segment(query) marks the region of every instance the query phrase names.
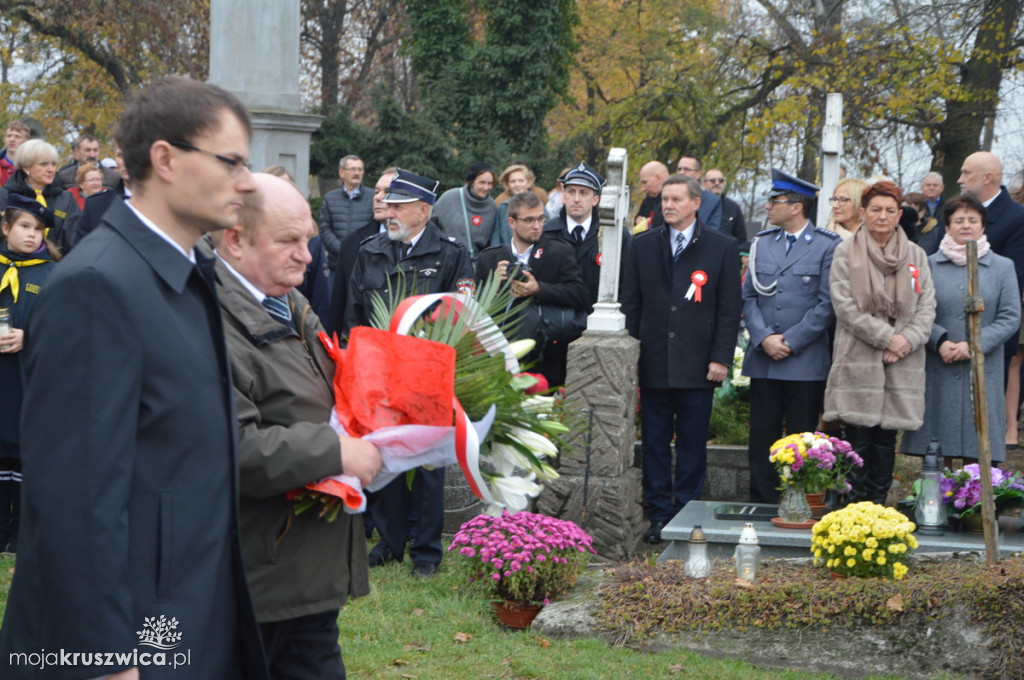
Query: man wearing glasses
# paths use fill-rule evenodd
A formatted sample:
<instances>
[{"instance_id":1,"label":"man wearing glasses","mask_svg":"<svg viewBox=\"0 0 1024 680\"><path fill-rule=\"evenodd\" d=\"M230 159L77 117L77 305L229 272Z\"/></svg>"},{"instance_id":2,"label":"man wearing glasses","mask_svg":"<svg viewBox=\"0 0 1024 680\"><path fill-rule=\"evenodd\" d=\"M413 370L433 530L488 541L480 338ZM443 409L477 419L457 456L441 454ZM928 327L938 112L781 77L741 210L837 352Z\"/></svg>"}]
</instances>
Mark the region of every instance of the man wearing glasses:
<instances>
[{"instance_id":1,"label":"man wearing glasses","mask_svg":"<svg viewBox=\"0 0 1024 680\"><path fill-rule=\"evenodd\" d=\"M831 361L828 330L834 319L829 290L829 274L834 250L839 241L839 234L815 227L809 220L818 187L773 168L773 184L766 206L770 228L757 234L751 243L749 270L743 286L743 314L750 337L742 372L750 378L750 430L748 454L750 469L750 497L754 503L777 503L779 478L769 459L771 444L782 436L783 423L788 434L816 430Z\"/></svg>"},{"instance_id":2,"label":"man wearing glasses","mask_svg":"<svg viewBox=\"0 0 1024 680\"><path fill-rule=\"evenodd\" d=\"M534 194L527 191L511 197L508 204L508 223L512 231L511 244L490 247L481 252L476 263L476 279L481 283L494 273L509 284L513 298L513 306L521 308L525 318L518 330L518 338L534 339L538 345L526 360L538 359L537 372L543 374L551 386L564 384L567 346L576 336L572 320L577 314L584 315L589 305L588 292L571 246L544 234L545 215L543 202Z\"/></svg>"},{"instance_id":3,"label":"man wearing glasses","mask_svg":"<svg viewBox=\"0 0 1024 680\"><path fill-rule=\"evenodd\" d=\"M740 245L741 252L747 252L750 237L747 233L747 227L740 204L723 195L725 182L724 174L720 169L714 168L704 172L702 184L704 190L716 195L720 198L722 203L721 230L737 239Z\"/></svg>"},{"instance_id":4,"label":"man wearing glasses","mask_svg":"<svg viewBox=\"0 0 1024 680\"><path fill-rule=\"evenodd\" d=\"M157 80L132 100L115 132L134 191L128 202L113 202L98 228L62 261L40 294L28 328L22 448L24 452L24 520L17 565L0 640L0 674L5 678L164 678L197 676L235 679L267 677L238 543L238 486L237 423L223 333L214 286L213 262L193 248L205 233L234 227L245 196L257 188L246 165L252 123L244 106L232 95L218 87L178 77ZM61 650L60 668L30 669L22 660L24 653ZM174 642L165 667L153 664L153 642ZM171 661L189 659L196 668L174 672Z\"/></svg>"}]
</instances>

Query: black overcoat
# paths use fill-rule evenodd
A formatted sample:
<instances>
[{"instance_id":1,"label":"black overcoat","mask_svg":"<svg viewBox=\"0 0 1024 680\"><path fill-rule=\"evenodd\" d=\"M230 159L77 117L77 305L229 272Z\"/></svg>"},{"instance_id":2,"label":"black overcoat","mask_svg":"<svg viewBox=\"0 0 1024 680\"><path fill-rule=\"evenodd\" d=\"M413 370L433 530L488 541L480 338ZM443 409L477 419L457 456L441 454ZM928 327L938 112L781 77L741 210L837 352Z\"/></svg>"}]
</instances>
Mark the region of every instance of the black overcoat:
<instances>
[{"instance_id":1,"label":"black overcoat","mask_svg":"<svg viewBox=\"0 0 1024 680\"><path fill-rule=\"evenodd\" d=\"M677 261L673 263L667 227L661 226L634 237L623 277L621 306L629 333L641 341L639 377L641 387L665 389L674 388L708 388L717 385L706 379L710 361L732 366L742 306L737 244L732 237L704 227L698 220L692 238ZM694 274L700 270L707 276L706 284L701 287L701 302L685 298Z\"/></svg>"},{"instance_id":2,"label":"black overcoat","mask_svg":"<svg viewBox=\"0 0 1024 680\"><path fill-rule=\"evenodd\" d=\"M200 256L198 268L144 225L124 202L113 203L101 226L57 267L39 296L26 336L26 396L22 422L23 500L17 564L0 639L0 678L90 678L129 668L133 661L99 668L67 665L41 669L14 664L11 654L59 650L69 653L159 652L145 644L146 619L173 621L181 639L173 652L189 653L191 669L142 665L141 678L265 678L265 665L245 580L238 540L237 422L220 316L213 285L213 262Z\"/></svg>"}]
</instances>

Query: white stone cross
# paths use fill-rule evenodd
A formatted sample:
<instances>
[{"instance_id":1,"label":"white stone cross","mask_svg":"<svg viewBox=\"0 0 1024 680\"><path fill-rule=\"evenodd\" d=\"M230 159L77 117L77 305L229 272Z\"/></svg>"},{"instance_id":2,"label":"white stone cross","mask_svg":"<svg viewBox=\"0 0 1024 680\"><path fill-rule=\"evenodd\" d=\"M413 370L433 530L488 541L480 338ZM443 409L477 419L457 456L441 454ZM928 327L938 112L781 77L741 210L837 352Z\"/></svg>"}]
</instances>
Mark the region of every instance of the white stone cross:
<instances>
[{"instance_id":1,"label":"white stone cross","mask_svg":"<svg viewBox=\"0 0 1024 680\"><path fill-rule=\"evenodd\" d=\"M831 209L828 199L832 196L833 190L838 182L843 145L842 128L842 110L843 104L842 95L838 93L828 93L826 103L825 124L823 129L822 144L821 179L816 220L816 226L823 228L827 225Z\"/></svg>"},{"instance_id":2,"label":"white stone cross","mask_svg":"<svg viewBox=\"0 0 1024 680\"><path fill-rule=\"evenodd\" d=\"M616 332L625 330L625 316L621 313L618 299L622 236L622 231L627 225L629 214L629 187L627 181L627 153L625 148L611 148L607 163L607 180L602 192L599 205L600 227L600 250L601 266L598 297L593 313L588 317L587 331Z\"/></svg>"}]
</instances>

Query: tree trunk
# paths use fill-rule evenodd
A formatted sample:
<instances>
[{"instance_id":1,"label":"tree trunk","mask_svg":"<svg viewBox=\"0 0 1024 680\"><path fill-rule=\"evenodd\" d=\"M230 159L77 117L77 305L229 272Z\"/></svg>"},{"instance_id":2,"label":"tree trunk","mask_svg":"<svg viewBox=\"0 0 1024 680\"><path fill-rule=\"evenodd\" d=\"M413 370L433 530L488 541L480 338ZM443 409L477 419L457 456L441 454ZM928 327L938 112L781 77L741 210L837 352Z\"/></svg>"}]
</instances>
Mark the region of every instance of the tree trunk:
<instances>
[{"instance_id":1,"label":"tree trunk","mask_svg":"<svg viewBox=\"0 0 1024 680\"><path fill-rule=\"evenodd\" d=\"M981 136L987 120L995 116L999 100L999 91L1004 70L1009 59L1016 57L1008 48L1024 6L1020 0L988 0L985 4L974 47L969 58L960 71L960 83L963 93L961 97L946 99L946 120L937 127L938 134L933 153L933 167L944 177L947 195L954 195L960 191L955 181L959 175L963 160L970 154L980 150Z\"/></svg>"}]
</instances>

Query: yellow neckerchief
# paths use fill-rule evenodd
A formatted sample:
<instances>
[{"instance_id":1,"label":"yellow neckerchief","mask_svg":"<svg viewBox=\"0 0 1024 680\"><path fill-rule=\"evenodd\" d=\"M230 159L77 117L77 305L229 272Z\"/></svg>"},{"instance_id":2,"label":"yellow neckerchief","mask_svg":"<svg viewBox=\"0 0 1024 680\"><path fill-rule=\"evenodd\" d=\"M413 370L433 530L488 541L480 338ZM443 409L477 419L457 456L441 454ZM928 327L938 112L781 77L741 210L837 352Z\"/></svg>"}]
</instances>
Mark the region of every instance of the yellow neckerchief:
<instances>
[{"instance_id":1,"label":"yellow neckerchief","mask_svg":"<svg viewBox=\"0 0 1024 680\"><path fill-rule=\"evenodd\" d=\"M14 303L17 303L19 293L20 289L18 271L19 268L32 266L40 264L44 264L51 261L47 259L35 259L18 261L14 261L0 253L0 264L9 265L8 268L0 280L0 294L6 287L10 286Z\"/></svg>"},{"instance_id":2,"label":"yellow neckerchief","mask_svg":"<svg viewBox=\"0 0 1024 680\"><path fill-rule=\"evenodd\" d=\"M45 208L48 207L46 200L43 194L42 190L35 190L35 200L39 203Z\"/></svg>"}]
</instances>

